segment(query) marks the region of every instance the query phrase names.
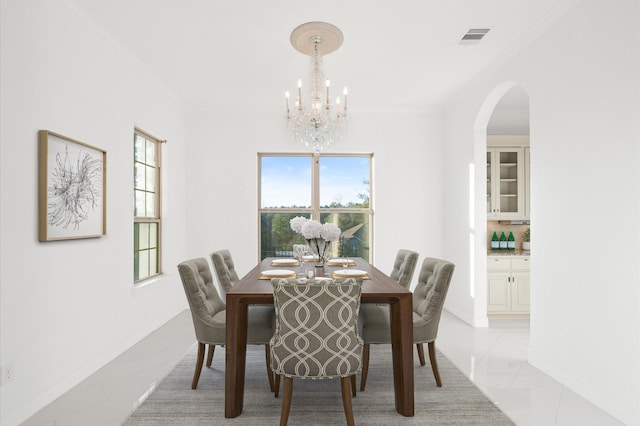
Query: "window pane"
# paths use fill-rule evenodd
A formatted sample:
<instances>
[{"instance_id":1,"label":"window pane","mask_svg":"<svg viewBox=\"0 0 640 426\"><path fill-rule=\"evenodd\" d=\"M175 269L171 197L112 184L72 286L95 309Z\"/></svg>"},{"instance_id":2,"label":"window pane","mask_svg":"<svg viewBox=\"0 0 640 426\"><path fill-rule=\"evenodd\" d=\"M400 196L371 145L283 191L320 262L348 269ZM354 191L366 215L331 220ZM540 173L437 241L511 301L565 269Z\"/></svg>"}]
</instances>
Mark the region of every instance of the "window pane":
<instances>
[{"instance_id":1,"label":"window pane","mask_svg":"<svg viewBox=\"0 0 640 426\"><path fill-rule=\"evenodd\" d=\"M145 199L146 197L145 192L136 190L135 193L135 209L134 216L140 217L145 215Z\"/></svg>"},{"instance_id":2,"label":"window pane","mask_svg":"<svg viewBox=\"0 0 640 426\"><path fill-rule=\"evenodd\" d=\"M329 223L336 223L342 232L336 247L332 247L332 256L338 256L361 257L365 259L369 259L370 250L369 243L370 239L369 230L369 213L321 213L321 223L331 222Z\"/></svg>"},{"instance_id":3,"label":"window pane","mask_svg":"<svg viewBox=\"0 0 640 426\"><path fill-rule=\"evenodd\" d=\"M144 170L145 166L143 164L139 163L135 163L134 166L134 181L135 189L145 189L145 177Z\"/></svg>"},{"instance_id":4,"label":"window pane","mask_svg":"<svg viewBox=\"0 0 640 426\"><path fill-rule=\"evenodd\" d=\"M320 208L368 208L370 191L369 184L369 166L370 162L369 157L329 157L320 157L320 169L319 173L320 181Z\"/></svg>"},{"instance_id":5,"label":"window pane","mask_svg":"<svg viewBox=\"0 0 640 426\"><path fill-rule=\"evenodd\" d=\"M151 191L155 191L155 169L156 168L147 166L145 167L146 175L145 181L146 186L146 190Z\"/></svg>"},{"instance_id":6,"label":"window pane","mask_svg":"<svg viewBox=\"0 0 640 426\"><path fill-rule=\"evenodd\" d=\"M139 279L143 279L148 277L149 275L149 253L148 249L143 251L139 252Z\"/></svg>"},{"instance_id":7,"label":"window pane","mask_svg":"<svg viewBox=\"0 0 640 426\"><path fill-rule=\"evenodd\" d=\"M150 223L149 226L149 247L155 248L157 247L158 239L158 224L156 223Z\"/></svg>"},{"instance_id":8,"label":"window pane","mask_svg":"<svg viewBox=\"0 0 640 426\"><path fill-rule=\"evenodd\" d=\"M149 270L149 275L153 275L157 273L157 251L156 249L152 249L148 251L149 253L149 267L148 272Z\"/></svg>"},{"instance_id":9,"label":"window pane","mask_svg":"<svg viewBox=\"0 0 640 426\"><path fill-rule=\"evenodd\" d=\"M139 226L139 241L137 249L142 250L142 249L146 249L150 246L148 245L149 241L149 224L147 223L140 223Z\"/></svg>"},{"instance_id":10,"label":"window pane","mask_svg":"<svg viewBox=\"0 0 640 426\"><path fill-rule=\"evenodd\" d=\"M149 165L154 166L156 165L155 158L155 150L156 144L151 141L146 140L146 156L145 163Z\"/></svg>"},{"instance_id":11,"label":"window pane","mask_svg":"<svg viewBox=\"0 0 640 426\"><path fill-rule=\"evenodd\" d=\"M145 139L140 136L136 134L135 136L134 149L134 155L135 161L144 162L145 160Z\"/></svg>"},{"instance_id":12,"label":"window pane","mask_svg":"<svg viewBox=\"0 0 640 426\"><path fill-rule=\"evenodd\" d=\"M308 156L292 156L270 157L266 156L261 158L261 208L310 208L311 204L311 164L312 158Z\"/></svg>"},{"instance_id":13,"label":"window pane","mask_svg":"<svg viewBox=\"0 0 640 426\"><path fill-rule=\"evenodd\" d=\"M148 217L156 217L155 198L155 194L151 193L146 193L146 214L144 214Z\"/></svg>"},{"instance_id":14,"label":"window pane","mask_svg":"<svg viewBox=\"0 0 640 426\"><path fill-rule=\"evenodd\" d=\"M306 242L300 233L299 235L290 229L290 221L293 217L302 216L310 218L309 213L261 213L261 259L268 257L293 257L293 244L305 244Z\"/></svg>"}]
</instances>

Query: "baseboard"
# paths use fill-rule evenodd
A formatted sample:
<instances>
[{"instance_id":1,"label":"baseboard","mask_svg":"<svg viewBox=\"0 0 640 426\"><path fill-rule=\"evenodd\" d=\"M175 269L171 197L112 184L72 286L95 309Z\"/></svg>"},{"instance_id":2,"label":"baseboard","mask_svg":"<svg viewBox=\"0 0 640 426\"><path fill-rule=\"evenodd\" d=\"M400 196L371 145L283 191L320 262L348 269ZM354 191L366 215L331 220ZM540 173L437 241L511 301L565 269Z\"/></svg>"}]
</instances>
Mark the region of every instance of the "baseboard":
<instances>
[{"instance_id":1,"label":"baseboard","mask_svg":"<svg viewBox=\"0 0 640 426\"><path fill-rule=\"evenodd\" d=\"M634 413L616 403L595 390L574 379L543 360L529 353L528 362L533 366L568 388L574 392L623 423L630 426L640 426L640 417L639 413Z\"/></svg>"}]
</instances>

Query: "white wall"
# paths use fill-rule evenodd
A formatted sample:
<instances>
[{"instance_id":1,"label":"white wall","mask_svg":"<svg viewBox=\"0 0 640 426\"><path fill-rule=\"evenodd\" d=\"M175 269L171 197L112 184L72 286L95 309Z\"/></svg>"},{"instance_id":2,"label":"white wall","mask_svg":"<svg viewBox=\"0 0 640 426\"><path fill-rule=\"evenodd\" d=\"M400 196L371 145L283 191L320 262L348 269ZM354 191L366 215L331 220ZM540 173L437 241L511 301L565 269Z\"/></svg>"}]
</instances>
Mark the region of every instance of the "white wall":
<instances>
[{"instance_id":1,"label":"white wall","mask_svg":"<svg viewBox=\"0 0 640 426\"><path fill-rule=\"evenodd\" d=\"M16 379L0 388L2 425L18 424L187 307L185 297L174 267L185 256L185 117L183 108L107 38L80 15L60 0L2 0L1 21L1 79L0 185L1 199L0 364L13 366ZM39 243L38 238L37 133L38 129L47 129L107 150L107 236L97 239ZM133 193L132 146L134 125L169 142L164 146L164 265L166 274L153 285L133 289L132 238Z\"/></svg>"},{"instance_id":2,"label":"white wall","mask_svg":"<svg viewBox=\"0 0 640 426\"><path fill-rule=\"evenodd\" d=\"M531 224L535 249L532 255L531 290L532 306L529 362L627 424L640 424L640 336L639 274L640 244L634 237L640 230L640 200L637 189L640 179L640 133L638 119L640 112L640 34L639 2L631 0L604 3L594 0L585 0L575 6L520 52L478 79L451 102L446 112L446 207L460 210L446 221L446 235L456 235L455 241L464 239L469 229L469 185L463 176L470 162L476 166L476 182L484 182L485 147L474 133L476 119L486 98L500 85L510 81L520 83L530 96L531 184ZM459 262L456 273L463 271L471 277L476 296L454 287L449 295L448 308L470 323L482 322L482 298L486 292L484 245L476 245L476 254L469 255L468 235L466 244L446 244L447 256ZM487 241L483 233L486 207L481 184L476 186L472 204L481 241Z\"/></svg>"},{"instance_id":3,"label":"white wall","mask_svg":"<svg viewBox=\"0 0 640 426\"><path fill-rule=\"evenodd\" d=\"M189 184L188 245L189 257L207 257L211 251L226 248L231 249L239 274L245 273L256 264L258 256L257 152L301 152L303 147L296 144L287 132L283 111L266 109L219 110L213 109L200 109L189 112L188 180ZM373 200L374 204L374 264L382 270L391 272L396 251L400 248L414 249L424 256L443 256L442 205L444 199L443 184L443 139L441 114L409 111L389 113L354 110L352 114L349 130L343 140L328 152L374 152Z\"/></svg>"}]
</instances>

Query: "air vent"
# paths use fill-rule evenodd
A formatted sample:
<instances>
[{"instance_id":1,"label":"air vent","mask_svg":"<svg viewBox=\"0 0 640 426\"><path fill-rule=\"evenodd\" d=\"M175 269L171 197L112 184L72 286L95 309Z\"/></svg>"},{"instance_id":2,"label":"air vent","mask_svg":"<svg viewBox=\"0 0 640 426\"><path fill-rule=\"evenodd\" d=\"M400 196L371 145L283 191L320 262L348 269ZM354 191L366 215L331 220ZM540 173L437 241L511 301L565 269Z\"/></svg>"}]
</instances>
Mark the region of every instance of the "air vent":
<instances>
[{"instance_id":1,"label":"air vent","mask_svg":"<svg viewBox=\"0 0 640 426\"><path fill-rule=\"evenodd\" d=\"M459 44L467 45L472 44L476 44L491 30L488 28L470 28L462 37Z\"/></svg>"}]
</instances>

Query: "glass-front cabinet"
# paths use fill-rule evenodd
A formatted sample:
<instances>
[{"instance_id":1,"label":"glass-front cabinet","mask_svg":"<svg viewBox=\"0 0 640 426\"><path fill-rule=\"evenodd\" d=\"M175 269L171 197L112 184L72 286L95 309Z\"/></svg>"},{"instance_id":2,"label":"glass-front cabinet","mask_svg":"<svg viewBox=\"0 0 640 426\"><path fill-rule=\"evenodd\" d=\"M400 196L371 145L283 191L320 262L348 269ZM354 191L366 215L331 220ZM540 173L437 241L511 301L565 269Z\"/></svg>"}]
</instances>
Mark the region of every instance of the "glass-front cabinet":
<instances>
[{"instance_id":1,"label":"glass-front cabinet","mask_svg":"<svg viewBox=\"0 0 640 426\"><path fill-rule=\"evenodd\" d=\"M525 194L524 149L520 147L503 147L495 148L489 147L487 151L487 218L496 220L507 219L505 220L525 219Z\"/></svg>"}]
</instances>

